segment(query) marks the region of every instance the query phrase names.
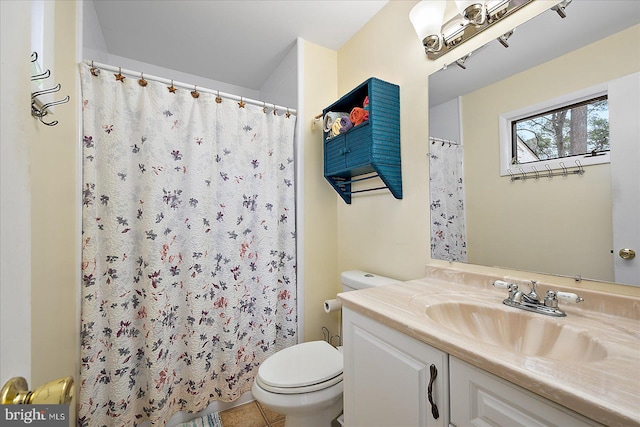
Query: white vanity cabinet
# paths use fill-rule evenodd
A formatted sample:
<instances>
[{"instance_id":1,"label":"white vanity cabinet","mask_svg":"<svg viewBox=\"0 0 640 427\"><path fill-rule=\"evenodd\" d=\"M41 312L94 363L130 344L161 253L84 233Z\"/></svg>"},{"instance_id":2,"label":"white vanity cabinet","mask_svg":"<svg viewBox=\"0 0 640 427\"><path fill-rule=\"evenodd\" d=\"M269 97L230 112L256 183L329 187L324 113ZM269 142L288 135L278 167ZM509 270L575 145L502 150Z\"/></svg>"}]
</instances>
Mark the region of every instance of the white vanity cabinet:
<instances>
[{"instance_id":1,"label":"white vanity cabinet","mask_svg":"<svg viewBox=\"0 0 640 427\"><path fill-rule=\"evenodd\" d=\"M343 307L344 363L344 421L346 427L448 427L449 423L449 407L448 358L447 354L384 325ZM429 385L433 370L435 379L431 382L431 398L438 411L437 419L432 415L433 406L429 401Z\"/></svg>"},{"instance_id":2,"label":"white vanity cabinet","mask_svg":"<svg viewBox=\"0 0 640 427\"><path fill-rule=\"evenodd\" d=\"M548 426L575 427L602 426L597 423L498 377L464 362L450 355L450 421L452 427L483 426L536 427Z\"/></svg>"},{"instance_id":3,"label":"white vanity cabinet","mask_svg":"<svg viewBox=\"0 0 640 427\"><path fill-rule=\"evenodd\" d=\"M444 352L343 306L344 364L344 427L485 427L492 426L515 427L582 427L602 425L516 385L475 367ZM438 410L438 419L434 418L428 393L432 364L437 372L431 388L431 397Z\"/></svg>"}]
</instances>

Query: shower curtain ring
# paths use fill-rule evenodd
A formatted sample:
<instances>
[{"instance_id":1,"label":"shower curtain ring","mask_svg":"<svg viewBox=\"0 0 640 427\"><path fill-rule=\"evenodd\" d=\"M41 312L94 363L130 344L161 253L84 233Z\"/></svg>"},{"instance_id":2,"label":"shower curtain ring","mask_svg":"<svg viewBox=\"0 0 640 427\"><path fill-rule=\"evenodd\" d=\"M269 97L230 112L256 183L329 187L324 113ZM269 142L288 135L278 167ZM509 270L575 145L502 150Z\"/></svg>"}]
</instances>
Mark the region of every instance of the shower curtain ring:
<instances>
[{"instance_id":1,"label":"shower curtain ring","mask_svg":"<svg viewBox=\"0 0 640 427\"><path fill-rule=\"evenodd\" d=\"M94 62L92 59L91 64L90 73L94 76L98 76L99 74L99 69L98 69L94 66Z\"/></svg>"},{"instance_id":2,"label":"shower curtain ring","mask_svg":"<svg viewBox=\"0 0 640 427\"><path fill-rule=\"evenodd\" d=\"M220 93L218 89L217 94L217 95L215 99L216 103L220 104L221 102L222 104L222 98L220 97Z\"/></svg>"},{"instance_id":3,"label":"shower curtain ring","mask_svg":"<svg viewBox=\"0 0 640 427\"><path fill-rule=\"evenodd\" d=\"M274 104L273 114L274 116L277 115L277 106Z\"/></svg>"},{"instance_id":4,"label":"shower curtain ring","mask_svg":"<svg viewBox=\"0 0 640 427\"><path fill-rule=\"evenodd\" d=\"M144 78L142 71L141 73L141 77L138 81L139 85L143 87L146 87L148 83Z\"/></svg>"},{"instance_id":5,"label":"shower curtain ring","mask_svg":"<svg viewBox=\"0 0 640 427\"><path fill-rule=\"evenodd\" d=\"M291 114L289 110L289 108L287 108L287 111L285 115L286 118L290 118Z\"/></svg>"},{"instance_id":6,"label":"shower curtain ring","mask_svg":"<svg viewBox=\"0 0 640 427\"><path fill-rule=\"evenodd\" d=\"M194 98L199 98L200 94L197 90L197 86L195 85L194 84L194 89L195 90L191 91L191 96Z\"/></svg>"},{"instance_id":7,"label":"shower curtain ring","mask_svg":"<svg viewBox=\"0 0 640 427\"><path fill-rule=\"evenodd\" d=\"M241 98L239 104L238 102L239 108L245 108L246 103L243 101L243 97L239 97Z\"/></svg>"},{"instance_id":8,"label":"shower curtain ring","mask_svg":"<svg viewBox=\"0 0 640 427\"><path fill-rule=\"evenodd\" d=\"M267 113L267 109L266 104L263 100L263 113L267 114L265 113Z\"/></svg>"},{"instance_id":9,"label":"shower curtain ring","mask_svg":"<svg viewBox=\"0 0 640 427\"><path fill-rule=\"evenodd\" d=\"M124 83L125 78L126 77L122 75L121 71L121 67L119 67L119 71L118 74L114 74L116 81L120 81L120 82Z\"/></svg>"},{"instance_id":10,"label":"shower curtain ring","mask_svg":"<svg viewBox=\"0 0 640 427\"><path fill-rule=\"evenodd\" d=\"M171 81L171 86L167 87L170 93L175 93L176 91L176 87L175 89L173 78Z\"/></svg>"}]
</instances>

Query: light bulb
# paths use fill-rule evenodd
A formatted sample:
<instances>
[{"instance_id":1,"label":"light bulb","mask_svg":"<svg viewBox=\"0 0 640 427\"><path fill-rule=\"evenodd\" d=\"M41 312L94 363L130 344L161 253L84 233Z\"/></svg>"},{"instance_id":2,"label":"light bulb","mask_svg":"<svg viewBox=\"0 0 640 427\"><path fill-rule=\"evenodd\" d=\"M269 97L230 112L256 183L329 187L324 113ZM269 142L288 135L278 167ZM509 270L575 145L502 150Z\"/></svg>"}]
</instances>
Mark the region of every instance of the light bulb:
<instances>
[{"instance_id":1,"label":"light bulb","mask_svg":"<svg viewBox=\"0 0 640 427\"><path fill-rule=\"evenodd\" d=\"M442 45L442 40L441 29L443 22L447 1L439 0L435 0L427 1L423 0L414 6L410 13L409 18L420 40L427 49L433 51L437 51L441 49Z\"/></svg>"}]
</instances>

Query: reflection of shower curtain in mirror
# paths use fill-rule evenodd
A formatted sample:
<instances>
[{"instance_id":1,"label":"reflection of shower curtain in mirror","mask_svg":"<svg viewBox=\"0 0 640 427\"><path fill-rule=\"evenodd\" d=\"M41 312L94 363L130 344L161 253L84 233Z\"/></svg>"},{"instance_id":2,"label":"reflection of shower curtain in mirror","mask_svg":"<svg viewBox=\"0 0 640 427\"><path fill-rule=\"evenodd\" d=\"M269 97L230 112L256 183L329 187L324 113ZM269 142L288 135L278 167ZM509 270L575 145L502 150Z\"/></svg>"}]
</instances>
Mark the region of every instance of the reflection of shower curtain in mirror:
<instances>
[{"instance_id":1,"label":"reflection of shower curtain in mirror","mask_svg":"<svg viewBox=\"0 0 640 427\"><path fill-rule=\"evenodd\" d=\"M296 256L293 144L295 116L265 114L262 107L248 104L243 107L229 98L217 104L215 95L202 92L196 100L186 88L171 93L163 83L151 81L143 88L134 77L117 82L112 73L104 71L95 76L81 63L83 106L83 209L81 365L79 404L79 426L134 426L146 420L161 426L177 411L198 412L214 400L231 401L250 389L259 364L274 352L296 343Z\"/></svg>"},{"instance_id":2,"label":"reflection of shower curtain in mirror","mask_svg":"<svg viewBox=\"0 0 640 427\"><path fill-rule=\"evenodd\" d=\"M430 145L430 169L431 255L432 259L466 262L467 258L464 202L465 204L463 170L463 149L462 145L436 142Z\"/></svg>"}]
</instances>

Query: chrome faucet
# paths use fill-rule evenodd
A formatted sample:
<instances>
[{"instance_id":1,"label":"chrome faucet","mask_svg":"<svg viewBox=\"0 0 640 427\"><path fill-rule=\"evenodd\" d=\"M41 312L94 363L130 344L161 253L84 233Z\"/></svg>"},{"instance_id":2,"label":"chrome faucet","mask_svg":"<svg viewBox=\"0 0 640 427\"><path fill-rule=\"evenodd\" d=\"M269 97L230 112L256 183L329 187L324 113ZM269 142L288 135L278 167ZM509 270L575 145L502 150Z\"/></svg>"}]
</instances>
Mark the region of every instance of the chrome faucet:
<instances>
[{"instance_id":1,"label":"chrome faucet","mask_svg":"<svg viewBox=\"0 0 640 427\"><path fill-rule=\"evenodd\" d=\"M558 299L568 302L578 303L584 300L576 294L572 293L548 290L543 300L541 300L536 291L537 282L533 280L530 281L531 285L529 293L525 293L519 290L518 284L514 283L510 283L500 280L496 280L493 284L496 288L508 289L510 295L503 302L503 304L528 311L535 312L551 316L560 317L566 316L566 313L558 308Z\"/></svg>"},{"instance_id":2,"label":"chrome faucet","mask_svg":"<svg viewBox=\"0 0 640 427\"><path fill-rule=\"evenodd\" d=\"M538 304L540 301L539 297L536 292L537 281L531 280L531 288L530 293L526 294L521 291L518 291L518 284L511 284L513 292L514 292L512 296L510 293L511 300L515 302L520 303L524 300L525 303L534 304Z\"/></svg>"}]
</instances>

